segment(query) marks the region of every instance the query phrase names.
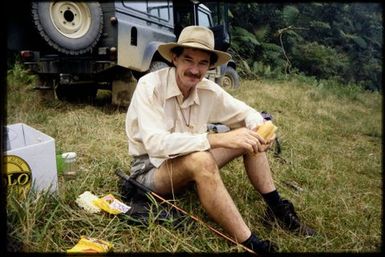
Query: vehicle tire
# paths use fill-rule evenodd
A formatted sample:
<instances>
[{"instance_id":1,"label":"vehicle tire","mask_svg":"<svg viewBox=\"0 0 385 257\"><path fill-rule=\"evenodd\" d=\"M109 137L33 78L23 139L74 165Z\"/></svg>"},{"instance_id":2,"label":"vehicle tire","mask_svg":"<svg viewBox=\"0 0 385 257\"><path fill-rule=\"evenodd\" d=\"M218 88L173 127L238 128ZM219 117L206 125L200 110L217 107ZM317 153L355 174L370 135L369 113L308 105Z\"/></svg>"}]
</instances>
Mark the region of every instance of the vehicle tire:
<instances>
[{"instance_id":1,"label":"vehicle tire","mask_svg":"<svg viewBox=\"0 0 385 257\"><path fill-rule=\"evenodd\" d=\"M32 14L34 22L40 34L48 44L60 52L71 55L78 55L90 51L97 43L101 35L103 28L103 13L100 4L96 2L83 2L61 1L41 1L41 2L32 2Z\"/></svg>"},{"instance_id":2,"label":"vehicle tire","mask_svg":"<svg viewBox=\"0 0 385 257\"><path fill-rule=\"evenodd\" d=\"M223 87L228 88L238 88L240 85L240 81L239 76L235 69L233 67L229 66L227 66L223 76L222 77L219 84Z\"/></svg>"}]
</instances>

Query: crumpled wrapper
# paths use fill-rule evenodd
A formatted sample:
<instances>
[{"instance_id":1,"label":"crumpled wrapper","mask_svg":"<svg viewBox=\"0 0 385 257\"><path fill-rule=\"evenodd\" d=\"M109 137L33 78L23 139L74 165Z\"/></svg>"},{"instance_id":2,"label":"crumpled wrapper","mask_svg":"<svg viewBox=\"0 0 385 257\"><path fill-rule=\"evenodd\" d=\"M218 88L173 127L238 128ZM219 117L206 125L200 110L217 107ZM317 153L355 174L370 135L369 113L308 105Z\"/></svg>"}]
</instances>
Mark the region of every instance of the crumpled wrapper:
<instances>
[{"instance_id":1,"label":"crumpled wrapper","mask_svg":"<svg viewBox=\"0 0 385 257\"><path fill-rule=\"evenodd\" d=\"M76 202L79 206L87 211L87 212L92 213L98 213L102 210L108 213L116 215L117 214L125 213L132 208L119 200L115 198L112 194L105 195L104 197L100 198L88 191L85 191L84 193L79 196L76 200Z\"/></svg>"},{"instance_id":2,"label":"crumpled wrapper","mask_svg":"<svg viewBox=\"0 0 385 257\"><path fill-rule=\"evenodd\" d=\"M108 252L113 248L112 244L106 241L89 237L85 236L81 236L81 238L77 244L72 248L68 250L67 249L67 253L103 253Z\"/></svg>"}]
</instances>

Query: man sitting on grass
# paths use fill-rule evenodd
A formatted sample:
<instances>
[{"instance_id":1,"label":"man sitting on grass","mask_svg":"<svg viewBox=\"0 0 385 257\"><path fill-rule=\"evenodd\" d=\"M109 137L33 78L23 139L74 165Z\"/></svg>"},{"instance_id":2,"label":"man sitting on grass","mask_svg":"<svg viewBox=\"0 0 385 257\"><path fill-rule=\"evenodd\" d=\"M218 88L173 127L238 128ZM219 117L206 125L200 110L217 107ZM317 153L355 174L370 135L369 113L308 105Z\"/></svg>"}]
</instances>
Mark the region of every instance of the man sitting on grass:
<instances>
[{"instance_id":1,"label":"man sitting on grass","mask_svg":"<svg viewBox=\"0 0 385 257\"><path fill-rule=\"evenodd\" d=\"M216 222L236 241L257 252L272 252L278 249L272 242L258 238L247 226L222 181L219 169L235 158L242 156L246 172L252 185L263 197L268 205L265 220L272 223L276 221L286 229L308 236L315 234L314 230L301 223L294 210L292 203L281 198L274 185L266 153L271 146L275 136L266 141L256 133L256 129L265 121L261 114L244 103L234 98L215 83L205 78L205 74L209 69L228 62L231 56L225 52L214 50L214 37L210 29L198 26L189 26L182 31L177 43L168 43L159 46L158 52L176 67L166 68L147 74L139 80L126 116L126 131L128 136L129 152L133 157L130 176L158 194L167 195L180 191L192 182L196 183L196 188L201 204L210 217ZM207 133L208 123L222 123L234 129L224 133Z\"/></svg>"}]
</instances>

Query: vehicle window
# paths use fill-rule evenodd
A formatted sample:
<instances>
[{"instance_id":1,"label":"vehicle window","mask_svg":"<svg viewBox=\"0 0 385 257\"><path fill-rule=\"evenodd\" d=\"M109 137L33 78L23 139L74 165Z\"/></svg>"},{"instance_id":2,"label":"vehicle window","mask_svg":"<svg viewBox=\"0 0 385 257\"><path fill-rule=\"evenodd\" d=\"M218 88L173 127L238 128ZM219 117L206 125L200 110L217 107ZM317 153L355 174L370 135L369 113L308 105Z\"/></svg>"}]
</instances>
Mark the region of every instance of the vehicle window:
<instances>
[{"instance_id":1,"label":"vehicle window","mask_svg":"<svg viewBox=\"0 0 385 257\"><path fill-rule=\"evenodd\" d=\"M200 10L198 10L198 19L199 25L207 27L211 27L212 26L210 22L209 15L206 13Z\"/></svg>"},{"instance_id":2,"label":"vehicle window","mask_svg":"<svg viewBox=\"0 0 385 257\"><path fill-rule=\"evenodd\" d=\"M148 1L148 5L147 7L148 13L150 13L152 15L168 21L170 19L169 14L169 8L168 1Z\"/></svg>"},{"instance_id":3,"label":"vehicle window","mask_svg":"<svg viewBox=\"0 0 385 257\"><path fill-rule=\"evenodd\" d=\"M126 7L137 10L138 11L140 11L146 13L147 11L147 4L145 2L141 1L136 1L138 2L132 1L123 1L123 3Z\"/></svg>"},{"instance_id":4,"label":"vehicle window","mask_svg":"<svg viewBox=\"0 0 385 257\"><path fill-rule=\"evenodd\" d=\"M169 1L158 1L154 0L156 1L123 1L123 3L126 7L145 13L150 16L153 17L166 21L170 21L170 6Z\"/></svg>"},{"instance_id":5,"label":"vehicle window","mask_svg":"<svg viewBox=\"0 0 385 257\"><path fill-rule=\"evenodd\" d=\"M218 2L206 2L205 4L209 9L211 12L211 17L213 21L213 24L217 25L220 24L225 24L225 14L226 16L225 4L221 4Z\"/></svg>"}]
</instances>

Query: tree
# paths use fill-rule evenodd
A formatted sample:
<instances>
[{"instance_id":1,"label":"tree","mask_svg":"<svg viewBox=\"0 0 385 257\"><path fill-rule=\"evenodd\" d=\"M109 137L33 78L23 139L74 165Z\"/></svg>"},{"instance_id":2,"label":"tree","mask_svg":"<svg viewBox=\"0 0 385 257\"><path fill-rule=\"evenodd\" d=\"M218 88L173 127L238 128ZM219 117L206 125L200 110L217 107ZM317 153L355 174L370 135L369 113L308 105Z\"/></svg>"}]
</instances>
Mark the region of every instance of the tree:
<instances>
[{"instance_id":1,"label":"tree","mask_svg":"<svg viewBox=\"0 0 385 257\"><path fill-rule=\"evenodd\" d=\"M298 71L315 77L319 79L330 78L335 78L348 83L357 83L368 89L382 89L382 50L383 40L382 5L378 3L296 3L292 4L270 3L237 3L230 5L231 20L232 50L237 53L247 69L249 75L269 76Z\"/></svg>"}]
</instances>

